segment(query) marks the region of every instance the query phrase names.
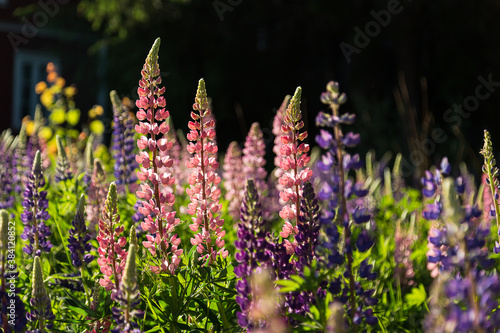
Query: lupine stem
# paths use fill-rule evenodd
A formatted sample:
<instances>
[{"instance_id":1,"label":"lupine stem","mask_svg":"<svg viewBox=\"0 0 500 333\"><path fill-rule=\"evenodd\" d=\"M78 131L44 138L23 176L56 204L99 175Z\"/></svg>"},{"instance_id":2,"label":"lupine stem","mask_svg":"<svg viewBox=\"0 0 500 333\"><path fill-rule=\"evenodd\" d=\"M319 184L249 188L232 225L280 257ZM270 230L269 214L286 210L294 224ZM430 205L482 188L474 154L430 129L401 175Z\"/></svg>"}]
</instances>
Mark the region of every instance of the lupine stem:
<instances>
[{"instance_id":1,"label":"lupine stem","mask_svg":"<svg viewBox=\"0 0 500 333\"><path fill-rule=\"evenodd\" d=\"M334 129L334 134L337 145L337 160L340 176L340 185L341 207L342 213L340 220L344 227L344 240L350 240L351 236L351 232L349 227L348 220L346 225L344 219L347 213L347 202L345 196L345 184L343 162L343 156L340 137L341 133L340 132L339 124L335 124ZM347 252L347 266L349 277L349 287L350 293L349 298L351 309L351 317L353 332L356 333L358 330L358 326L354 322L354 318L356 309L355 292L355 284L352 267L353 265L353 259L351 245L349 244ZM334 117L338 117L338 106L335 102L330 105Z\"/></svg>"}]
</instances>

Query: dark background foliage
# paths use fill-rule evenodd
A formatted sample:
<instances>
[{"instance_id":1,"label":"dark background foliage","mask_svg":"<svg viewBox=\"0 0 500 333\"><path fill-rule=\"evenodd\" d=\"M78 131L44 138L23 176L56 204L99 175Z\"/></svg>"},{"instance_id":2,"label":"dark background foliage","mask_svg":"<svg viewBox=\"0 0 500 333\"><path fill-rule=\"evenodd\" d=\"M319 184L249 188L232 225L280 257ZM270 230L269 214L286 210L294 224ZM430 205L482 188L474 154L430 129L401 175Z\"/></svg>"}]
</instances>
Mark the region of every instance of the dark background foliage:
<instances>
[{"instance_id":1,"label":"dark background foliage","mask_svg":"<svg viewBox=\"0 0 500 333\"><path fill-rule=\"evenodd\" d=\"M481 160L477 156L481 145L483 128L490 129L495 143L495 120L500 98L500 91L494 91L469 117L445 121L445 112L475 92L480 76L500 82L499 2L466 0L418 1L403 0L399 1L360 0L350 1L315 0L311 1L289 0L256 1L244 0L219 0L215 1L187 0L84 0L67 5L49 24L61 28L76 27L87 35L90 31L90 21L96 43L89 43L89 53L81 53L76 63L90 63L106 50L105 83L108 90L114 89L133 98L143 62L155 38L161 36L160 65L166 89L167 104L176 128L185 129L199 77L205 78L217 120L217 135L220 149L224 150L232 139L242 142L252 122L259 121L271 143L270 131L274 112L286 94L293 94L296 86L301 85L303 89L302 107L311 139L315 133L314 117L323 107L318 98L329 80L339 81L341 90L347 93L349 100L344 108L358 115L355 130L362 134L361 153L374 148L380 158L385 151L402 152L412 167L420 170L440 160L443 155L449 155L452 163L466 160L475 173L479 173ZM344 42L354 46L358 28L364 32L368 24L375 21L372 11L379 13L397 2L402 11L390 16L390 22L347 60L340 46ZM70 66L73 73L61 73L71 78L82 92L77 103L91 105L96 102L87 99L85 91L92 88L85 78L86 72ZM410 153L421 147L426 142L425 162L412 162ZM433 129L443 129L446 140L433 148L431 134ZM74 57L62 61L75 63Z\"/></svg>"}]
</instances>

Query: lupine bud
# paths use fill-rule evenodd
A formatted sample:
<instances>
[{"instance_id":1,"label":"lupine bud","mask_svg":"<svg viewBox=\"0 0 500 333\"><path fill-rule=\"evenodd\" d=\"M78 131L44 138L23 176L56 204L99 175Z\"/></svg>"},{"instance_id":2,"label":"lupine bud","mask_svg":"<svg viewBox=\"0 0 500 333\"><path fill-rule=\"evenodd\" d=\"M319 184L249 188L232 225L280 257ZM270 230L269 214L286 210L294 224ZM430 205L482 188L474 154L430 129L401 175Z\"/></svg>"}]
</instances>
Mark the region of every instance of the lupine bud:
<instances>
[{"instance_id":1,"label":"lupine bud","mask_svg":"<svg viewBox=\"0 0 500 333\"><path fill-rule=\"evenodd\" d=\"M139 328L139 326L132 318L142 319L144 315L143 311L139 309L135 309L140 305L140 293L137 286L136 257L137 248L134 244L130 244L120 288L115 297L121 308L113 307L112 310L114 319L118 327L110 331L113 333L130 332L139 333L143 332Z\"/></svg>"},{"instance_id":2,"label":"lupine bud","mask_svg":"<svg viewBox=\"0 0 500 333\"><path fill-rule=\"evenodd\" d=\"M70 168L68 158L66 152L59 135L56 136L56 141L58 152L56 163L55 181L58 182L64 181L72 178L72 174Z\"/></svg>"},{"instance_id":3,"label":"lupine bud","mask_svg":"<svg viewBox=\"0 0 500 333\"><path fill-rule=\"evenodd\" d=\"M30 300L30 303L33 309L27 316L28 320L32 322L38 321L38 328L41 332L45 332L45 329L52 329L54 323L51 323L55 318L52 312L50 300L45 287L43 279L43 275L40 261L40 257L36 256L34 262L32 280L32 296Z\"/></svg>"}]
</instances>

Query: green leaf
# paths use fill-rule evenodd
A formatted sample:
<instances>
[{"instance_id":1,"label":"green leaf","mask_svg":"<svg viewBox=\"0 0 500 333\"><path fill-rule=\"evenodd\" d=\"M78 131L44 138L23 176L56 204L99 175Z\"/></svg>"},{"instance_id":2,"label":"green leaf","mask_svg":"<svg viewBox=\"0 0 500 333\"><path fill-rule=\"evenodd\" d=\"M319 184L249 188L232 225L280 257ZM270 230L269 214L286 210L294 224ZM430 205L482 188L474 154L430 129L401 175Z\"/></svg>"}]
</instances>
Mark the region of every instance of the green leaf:
<instances>
[{"instance_id":1,"label":"green leaf","mask_svg":"<svg viewBox=\"0 0 500 333\"><path fill-rule=\"evenodd\" d=\"M297 283L297 282L290 280L280 280L276 283L282 287L279 291L283 293L287 292L291 292L300 290L300 284Z\"/></svg>"},{"instance_id":2,"label":"green leaf","mask_svg":"<svg viewBox=\"0 0 500 333\"><path fill-rule=\"evenodd\" d=\"M413 288L410 294L407 294L405 298L408 306L413 307L413 306L418 307L422 305L422 304L426 302L427 296L424 286L422 284L417 287L418 288Z\"/></svg>"}]
</instances>

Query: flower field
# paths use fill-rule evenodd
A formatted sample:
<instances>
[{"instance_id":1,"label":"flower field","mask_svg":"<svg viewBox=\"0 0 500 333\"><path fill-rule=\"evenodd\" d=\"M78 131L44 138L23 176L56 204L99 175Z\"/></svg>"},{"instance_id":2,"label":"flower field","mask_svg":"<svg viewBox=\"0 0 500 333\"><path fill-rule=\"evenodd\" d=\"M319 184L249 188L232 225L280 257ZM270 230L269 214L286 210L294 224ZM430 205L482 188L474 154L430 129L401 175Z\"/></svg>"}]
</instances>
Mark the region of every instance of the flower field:
<instances>
[{"instance_id":1,"label":"flower field","mask_svg":"<svg viewBox=\"0 0 500 333\"><path fill-rule=\"evenodd\" d=\"M244 143L232 142L227 148L217 145L217 121L208 98L209 86L200 78L194 97L187 134L174 128L164 95L158 55L161 40L157 39L148 53L141 74L135 103L113 91L109 94L113 108L112 139L107 148L102 120L103 107L95 106L84 120L75 104L76 86L67 84L51 63L47 67L47 80L34 87L46 112L39 106L33 119L26 118L18 136L7 130L0 137L0 239L1 301L0 332L137 332L500 332L500 282L497 272L500 266L498 171L489 132L484 131L482 182L478 185L465 166L453 167L446 158L426 172L418 189L407 186L401 170L401 154L392 161L355 154L361 138L349 129L357 117L342 108L347 98L336 82L330 81L319 97L327 110L318 112L315 123L319 134L314 138L308 137L301 110L301 86L283 100L274 117L272 146L266 145L259 123L253 123ZM266 165L266 150L274 153L274 166Z\"/></svg>"}]
</instances>

